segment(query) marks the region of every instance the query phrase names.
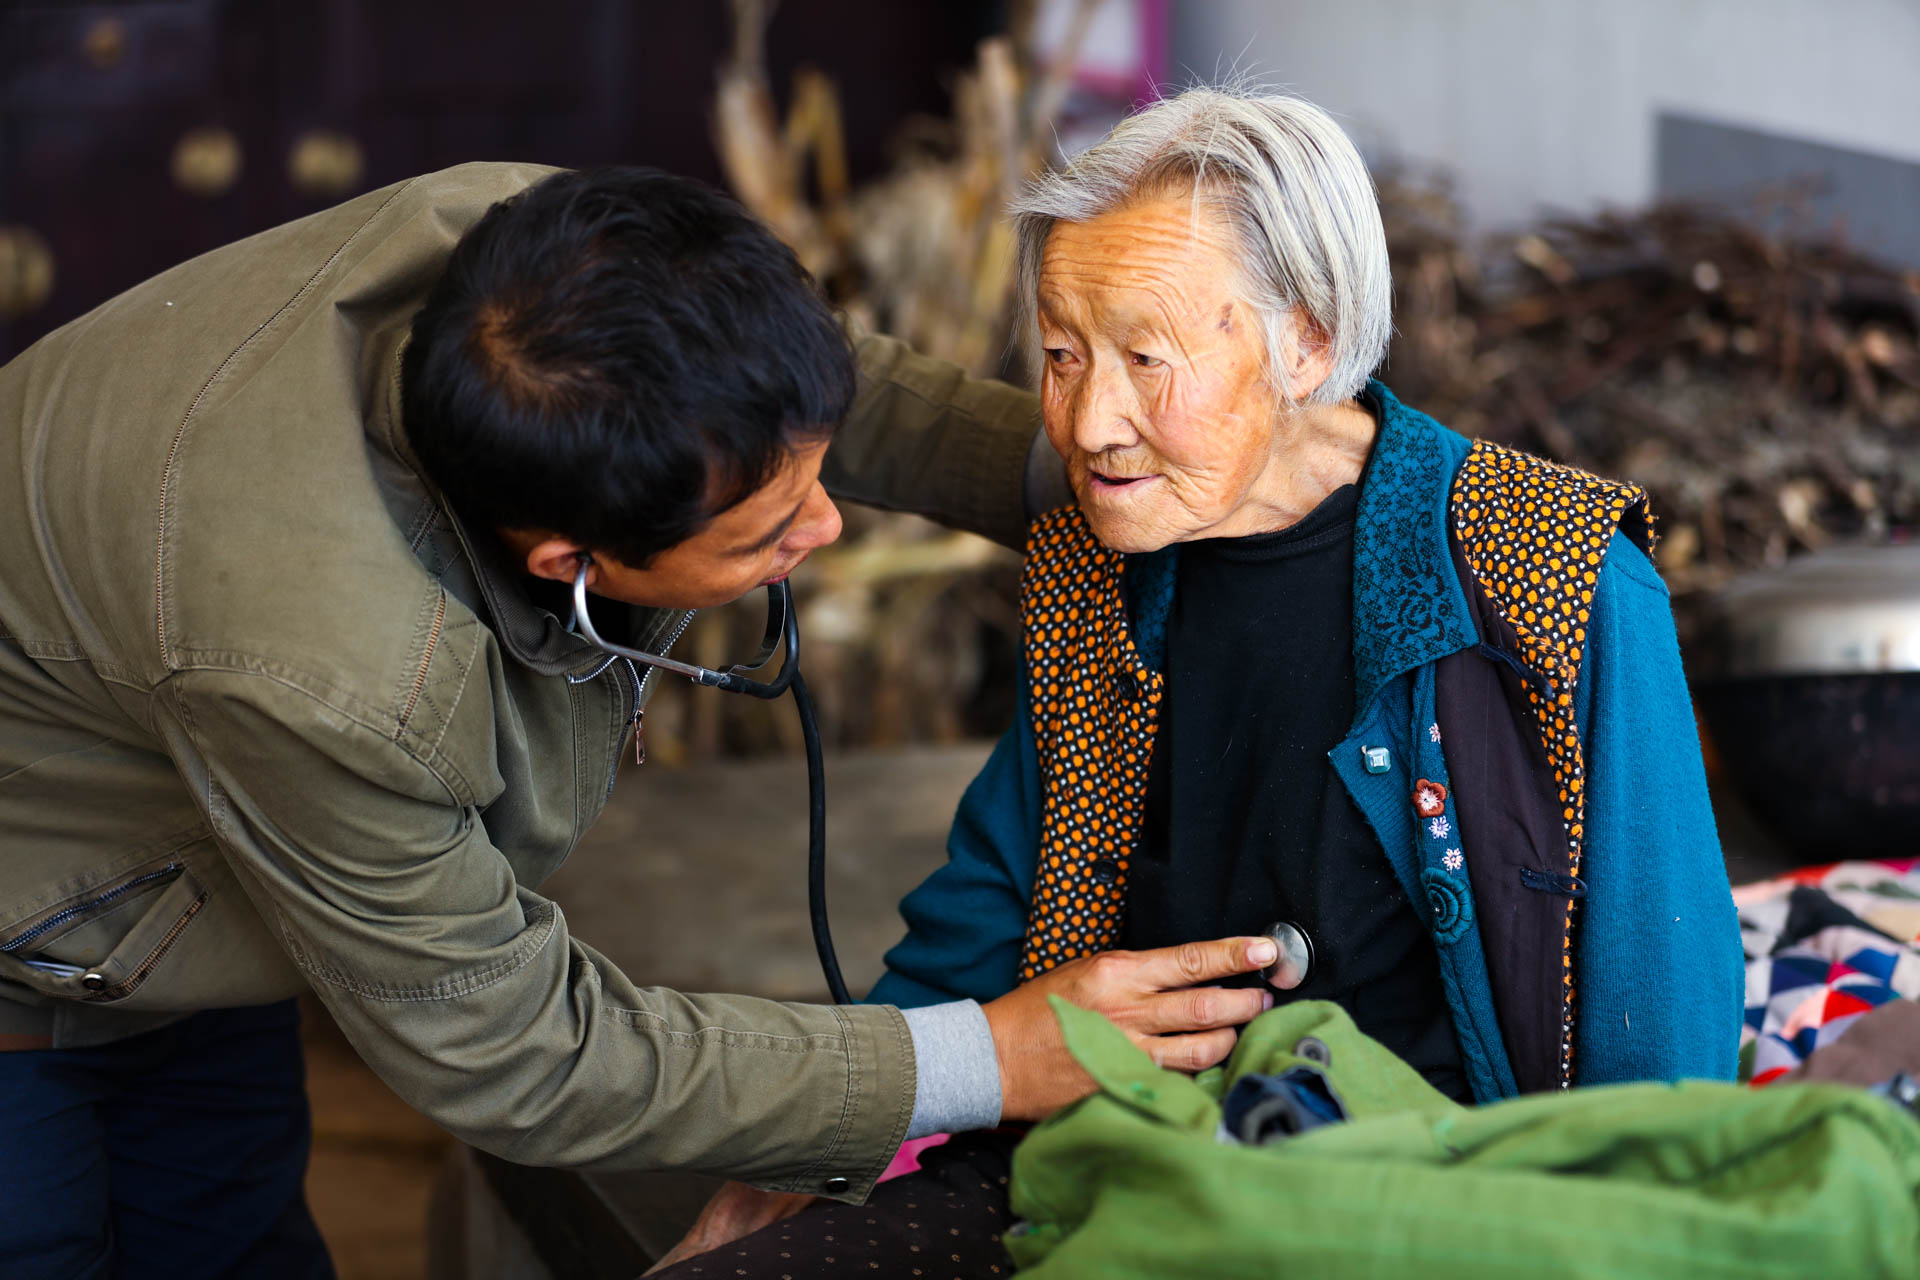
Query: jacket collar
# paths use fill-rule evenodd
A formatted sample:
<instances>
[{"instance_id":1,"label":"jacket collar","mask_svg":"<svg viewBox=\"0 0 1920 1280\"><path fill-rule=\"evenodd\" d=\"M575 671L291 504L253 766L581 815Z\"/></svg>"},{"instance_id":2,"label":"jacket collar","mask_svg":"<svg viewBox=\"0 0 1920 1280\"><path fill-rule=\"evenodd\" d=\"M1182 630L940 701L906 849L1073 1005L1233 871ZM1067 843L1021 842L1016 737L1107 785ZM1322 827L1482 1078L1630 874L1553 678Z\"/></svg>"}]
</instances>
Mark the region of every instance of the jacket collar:
<instances>
[{"instance_id":1,"label":"jacket collar","mask_svg":"<svg viewBox=\"0 0 1920 1280\"><path fill-rule=\"evenodd\" d=\"M610 656L571 631L552 612L537 605L526 588L524 572L491 530L473 528L449 507L446 514L471 565L490 616L491 627L504 649L514 660L542 675L558 675L601 664ZM603 604L611 612L620 606Z\"/></svg>"},{"instance_id":2,"label":"jacket collar","mask_svg":"<svg viewBox=\"0 0 1920 1280\"><path fill-rule=\"evenodd\" d=\"M1363 716L1380 688L1401 674L1476 643L1478 637L1465 596L1452 565L1447 535L1447 512L1453 477L1471 444L1430 417L1403 405L1384 384L1371 380L1361 397L1381 423L1359 498L1354 549L1353 626L1356 718Z\"/></svg>"},{"instance_id":3,"label":"jacket collar","mask_svg":"<svg viewBox=\"0 0 1920 1280\"><path fill-rule=\"evenodd\" d=\"M419 483L432 510L423 517L454 535L471 578L471 590L462 593L458 565L448 565L436 574L455 596L478 594L486 612L484 619L509 657L542 676L572 673L602 665L609 655L573 632L554 613L536 603L527 589L525 572L490 529L474 527L464 520L428 481L403 427L399 379L406 340L404 332L393 345L383 414L370 423L375 445L396 456ZM633 633L652 638L671 621L661 610L638 610L603 601L602 609L621 616L618 625L600 623L604 633L617 637Z\"/></svg>"},{"instance_id":4,"label":"jacket collar","mask_svg":"<svg viewBox=\"0 0 1920 1280\"><path fill-rule=\"evenodd\" d=\"M1377 692L1397 676L1476 643L1478 638L1465 595L1452 565L1447 532L1447 512L1452 480L1471 443L1426 415L1403 405L1382 382L1371 381L1359 397L1380 424L1363 479L1356 517L1352 619L1356 722L1366 715ZM1171 607L1178 555L1177 544L1160 551L1127 557L1129 612L1137 646L1151 667L1162 669L1166 619Z\"/></svg>"}]
</instances>

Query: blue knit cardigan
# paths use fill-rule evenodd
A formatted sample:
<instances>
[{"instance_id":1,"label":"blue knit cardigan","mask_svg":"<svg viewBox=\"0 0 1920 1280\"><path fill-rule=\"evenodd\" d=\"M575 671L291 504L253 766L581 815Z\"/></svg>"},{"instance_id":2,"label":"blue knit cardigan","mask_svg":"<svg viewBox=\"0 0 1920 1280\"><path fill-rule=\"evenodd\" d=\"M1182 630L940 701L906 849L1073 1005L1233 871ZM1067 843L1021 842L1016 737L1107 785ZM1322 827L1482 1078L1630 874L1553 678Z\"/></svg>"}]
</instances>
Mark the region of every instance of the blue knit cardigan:
<instances>
[{"instance_id":1,"label":"blue knit cardigan","mask_svg":"<svg viewBox=\"0 0 1920 1280\"><path fill-rule=\"evenodd\" d=\"M1616 533L1599 578L1575 707L1586 760L1589 811L1582 874L1587 886L1575 945L1577 1083L1734 1077L1744 988L1742 951L1665 588L1643 551ZM1446 518L1450 484L1471 443L1374 385L1368 389L1382 422L1359 502L1355 538L1353 609L1356 716L1348 736L1329 753L1331 762L1372 826L1413 901L1421 904L1422 833L1408 807L1406 778L1367 772L1362 747L1386 745L1401 771L1443 777L1440 749L1421 729L1433 722L1433 663L1480 640L1448 549ZM964 795L948 839L949 861L902 901L908 936L887 954L887 970L868 999L908 1007L962 998L990 1001L1014 987L1035 878L1041 797L1033 728L1023 688L1015 722ZM1515 1094L1470 900L1430 923L1441 946L1443 983L1477 1099ZM1128 571L1136 644L1157 668L1178 566L1172 551L1139 558Z\"/></svg>"}]
</instances>

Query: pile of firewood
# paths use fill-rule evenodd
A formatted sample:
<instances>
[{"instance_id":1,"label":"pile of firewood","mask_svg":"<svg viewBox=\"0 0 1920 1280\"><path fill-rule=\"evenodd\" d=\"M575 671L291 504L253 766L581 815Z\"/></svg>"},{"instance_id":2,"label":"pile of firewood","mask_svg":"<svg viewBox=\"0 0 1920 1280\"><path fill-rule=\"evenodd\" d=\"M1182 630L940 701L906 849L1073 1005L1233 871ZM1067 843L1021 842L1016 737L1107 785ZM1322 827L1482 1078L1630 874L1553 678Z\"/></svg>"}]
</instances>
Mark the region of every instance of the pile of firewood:
<instances>
[{"instance_id":1,"label":"pile of firewood","mask_svg":"<svg viewBox=\"0 0 1920 1280\"><path fill-rule=\"evenodd\" d=\"M1920 519L1920 272L1903 272L1849 251L1828 234L1796 234L1781 205L1747 212L1680 205L1562 220L1472 251L1444 191L1390 180L1381 185L1395 267L1398 336L1385 376L1402 396L1466 433L1492 438L1648 487L1663 536L1658 561L1685 620L1697 597L1735 574L1833 541L1904 537Z\"/></svg>"}]
</instances>

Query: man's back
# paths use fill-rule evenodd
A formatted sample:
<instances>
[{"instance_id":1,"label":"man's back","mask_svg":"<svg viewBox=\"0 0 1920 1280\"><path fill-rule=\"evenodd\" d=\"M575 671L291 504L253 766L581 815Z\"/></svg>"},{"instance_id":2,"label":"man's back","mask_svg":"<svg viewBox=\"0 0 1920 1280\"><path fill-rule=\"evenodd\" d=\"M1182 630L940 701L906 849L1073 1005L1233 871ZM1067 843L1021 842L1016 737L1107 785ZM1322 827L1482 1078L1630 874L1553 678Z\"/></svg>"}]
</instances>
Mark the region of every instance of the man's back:
<instances>
[{"instance_id":1,"label":"man's back","mask_svg":"<svg viewBox=\"0 0 1920 1280\"><path fill-rule=\"evenodd\" d=\"M277 627L237 596L251 590L286 608L333 585L310 578L329 565L286 558L347 542L358 555L382 555L425 494L397 449L397 358L409 321L460 232L485 210L548 172L531 166L469 165L385 189L204 255L132 289L45 338L0 371L0 449L21 461L0 476L0 550L12 568L0 586L0 617L12 639L48 658L85 658L117 685L147 691L203 647L226 648L258 639L287 661L302 651L330 663L338 650L325 617ZM362 591L369 563L339 565ZM356 681L368 652L350 667L327 673ZM265 634L235 634L262 623ZM368 641L356 618L353 637Z\"/></svg>"},{"instance_id":2,"label":"man's back","mask_svg":"<svg viewBox=\"0 0 1920 1280\"><path fill-rule=\"evenodd\" d=\"M159 983L68 1013L67 1041L118 1033L126 1008L167 1010L283 996L301 985L211 848L206 779L189 776L155 710L181 680L226 673L297 716L347 717L464 780L467 802L483 804L501 791L485 686L492 636L475 618L486 608L457 533L412 466L398 422L398 360L410 319L459 235L487 209L548 172L532 166L470 165L401 184L205 255L133 289L58 331L0 370L0 452L19 459L0 482L0 796L0 883L9 927L0 927L0 996L69 995L75 978L23 965L44 919L111 893L132 901L155 894L185 864L203 892L194 929ZM564 828L515 846L555 863L577 832L572 813ZM470 692L461 732L450 734L453 707ZM95 957L72 936L65 947L83 967ZM231 751L234 744L202 744L193 756ZM217 956L198 942L219 935Z\"/></svg>"}]
</instances>

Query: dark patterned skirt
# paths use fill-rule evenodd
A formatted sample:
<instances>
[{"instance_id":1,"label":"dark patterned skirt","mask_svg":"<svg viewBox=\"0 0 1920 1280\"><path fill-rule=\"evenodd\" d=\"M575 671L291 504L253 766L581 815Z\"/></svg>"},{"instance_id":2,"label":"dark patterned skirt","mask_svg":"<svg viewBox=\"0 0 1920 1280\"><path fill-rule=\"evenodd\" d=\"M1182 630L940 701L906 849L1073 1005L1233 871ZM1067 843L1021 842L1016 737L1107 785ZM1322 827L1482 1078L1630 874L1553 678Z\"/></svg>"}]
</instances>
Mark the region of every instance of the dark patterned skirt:
<instances>
[{"instance_id":1,"label":"dark patterned skirt","mask_svg":"<svg viewBox=\"0 0 1920 1280\"><path fill-rule=\"evenodd\" d=\"M1012 1275L1013 1267L1000 1241L1011 1220L1007 1185L1012 1151L1022 1134L1000 1130L960 1135L921 1154L921 1171L880 1184L864 1206L823 1201L732 1244L656 1273L656 1280L839 1280L858 1276L937 1280L989 1280Z\"/></svg>"}]
</instances>

